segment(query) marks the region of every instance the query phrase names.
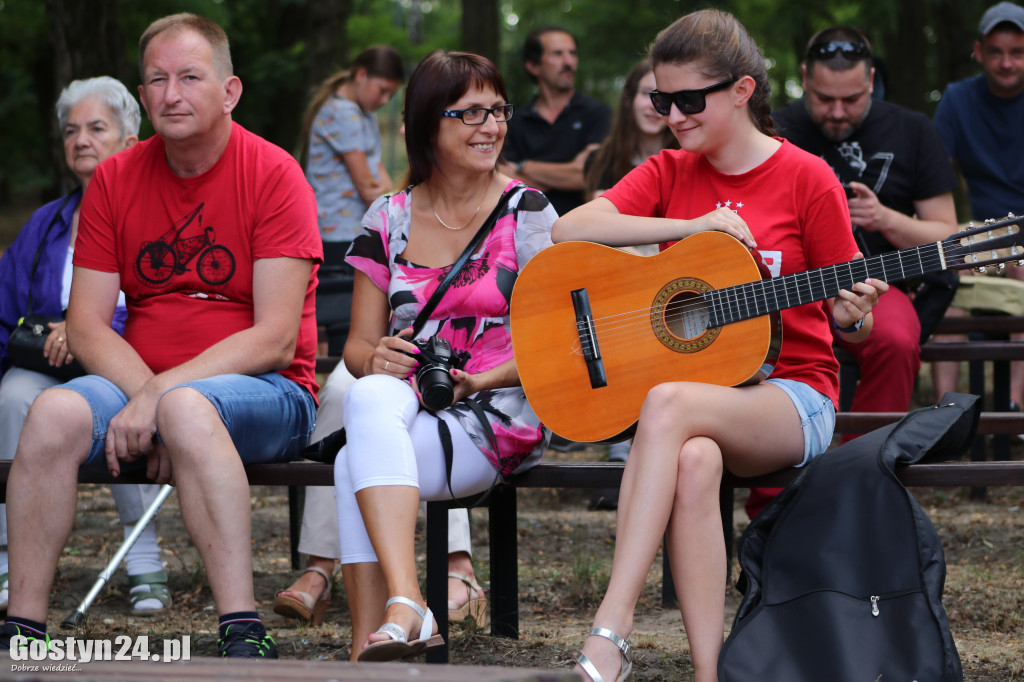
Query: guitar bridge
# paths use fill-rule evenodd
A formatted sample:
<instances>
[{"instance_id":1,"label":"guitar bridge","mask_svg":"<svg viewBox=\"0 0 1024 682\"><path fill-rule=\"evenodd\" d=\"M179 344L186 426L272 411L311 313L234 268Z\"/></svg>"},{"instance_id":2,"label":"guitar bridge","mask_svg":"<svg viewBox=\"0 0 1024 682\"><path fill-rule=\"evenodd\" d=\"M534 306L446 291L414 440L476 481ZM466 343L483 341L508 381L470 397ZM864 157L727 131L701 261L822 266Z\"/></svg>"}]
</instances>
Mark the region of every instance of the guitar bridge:
<instances>
[{"instance_id":1,"label":"guitar bridge","mask_svg":"<svg viewBox=\"0 0 1024 682\"><path fill-rule=\"evenodd\" d=\"M590 382L592 388L599 388L607 386L607 380L593 323L593 318L586 288L574 290L571 293L576 319L577 332L579 337L582 353L587 366Z\"/></svg>"}]
</instances>

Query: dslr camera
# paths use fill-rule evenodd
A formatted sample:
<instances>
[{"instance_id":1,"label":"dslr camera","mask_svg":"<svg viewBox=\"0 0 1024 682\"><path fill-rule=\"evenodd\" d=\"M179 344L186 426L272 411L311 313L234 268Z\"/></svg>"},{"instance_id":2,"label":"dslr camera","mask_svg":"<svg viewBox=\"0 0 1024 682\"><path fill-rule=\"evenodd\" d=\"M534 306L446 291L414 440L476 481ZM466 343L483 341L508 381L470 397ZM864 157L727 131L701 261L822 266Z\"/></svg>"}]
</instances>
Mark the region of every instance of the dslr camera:
<instances>
[{"instance_id":1,"label":"dslr camera","mask_svg":"<svg viewBox=\"0 0 1024 682\"><path fill-rule=\"evenodd\" d=\"M434 336L427 339L410 341L420 350L420 355L410 355L420 360L420 365L415 374L423 404L432 411L444 409L452 404L454 396L453 380L450 374L452 368L463 369L471 355L466 351L453 351L449 343L444 339Z\"/></svg>"}]
</instances>

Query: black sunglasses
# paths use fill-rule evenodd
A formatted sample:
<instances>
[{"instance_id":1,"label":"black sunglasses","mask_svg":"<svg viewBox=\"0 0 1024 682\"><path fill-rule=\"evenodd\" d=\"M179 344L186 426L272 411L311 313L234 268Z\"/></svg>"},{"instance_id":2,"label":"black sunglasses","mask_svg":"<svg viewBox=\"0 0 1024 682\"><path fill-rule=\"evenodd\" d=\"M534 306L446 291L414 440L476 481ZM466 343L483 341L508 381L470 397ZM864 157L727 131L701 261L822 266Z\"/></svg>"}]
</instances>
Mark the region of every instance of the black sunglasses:
<instances>
[{"instance_id":1,"label":"black sunglasses","mask_svg":"<svg viewBox=\"0 0 1024 682\"><path fill-rule=\"evenodd\" d=\"M862 42L840 41L827 41L813 44L808 50L807 55L808 59L827 61L841 54L845 58L851 60L860 60L870 58L871 54L870 48Z\"/></svg>"},{"instance_id":2,"label":"black sunglasses","mask_svg":"<svg viewBox=\"0 0 1024 682\"><path fill-rule=\"evenodd\" d=\"M443 117L457 118L467 125L481 125L485 123L489 114L494 117L495 122L500 123L509 121L512 117L514 112L514 105L510 104L505 104L496 106L492 108L480 107L469 108L460 110L444 110L442 113Z\"/></svg>"},{"instance_id":3,"label":"black sunglasses","mask_svg":"<svg viewBox=\"0 0 1024 682\"><path fill-rule=\"evenodd\" d=\"M653 107L661 115L666 116L670 114L672 104L674 103L681 113L688 115L703 112L706 107L706 95L727 88L737 81L737 76L702 89L684 90L669 93L654 90L649 93Z\"/></svg>"}]
</instances>

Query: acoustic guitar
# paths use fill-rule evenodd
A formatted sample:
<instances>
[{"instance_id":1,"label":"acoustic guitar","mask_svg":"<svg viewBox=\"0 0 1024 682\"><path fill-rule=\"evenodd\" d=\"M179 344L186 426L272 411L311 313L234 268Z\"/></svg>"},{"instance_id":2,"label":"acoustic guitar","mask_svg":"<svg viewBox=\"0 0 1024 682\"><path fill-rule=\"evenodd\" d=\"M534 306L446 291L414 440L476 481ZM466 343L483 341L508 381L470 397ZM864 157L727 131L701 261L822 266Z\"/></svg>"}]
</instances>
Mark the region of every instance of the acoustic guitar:
<instances>
[{"instance_id":1,"label":"acoustic guitar","mask_svg":"<svg viewBox=\"0 0 1024 682\"><path fill-rule=\"evenodd\" d=\"M1024 263L1023 218L1011 216L1006 219L968 228L938 242L784 276L765 278L759 258L733 237L718 231L695 233L655 256L638 256L590 242L564 242L539 252L520 272L511 299L511 335L519 374L530 404L544 424L559 436L576 441L608 440L627 434L634 426L647 392L657 384L678 380L734 386L760 381L762 365L774 363L781 345L781 310L830 298L870 277L891 283L946 269L983 268L1012 259Z\"/></svg>"}]
</instances>

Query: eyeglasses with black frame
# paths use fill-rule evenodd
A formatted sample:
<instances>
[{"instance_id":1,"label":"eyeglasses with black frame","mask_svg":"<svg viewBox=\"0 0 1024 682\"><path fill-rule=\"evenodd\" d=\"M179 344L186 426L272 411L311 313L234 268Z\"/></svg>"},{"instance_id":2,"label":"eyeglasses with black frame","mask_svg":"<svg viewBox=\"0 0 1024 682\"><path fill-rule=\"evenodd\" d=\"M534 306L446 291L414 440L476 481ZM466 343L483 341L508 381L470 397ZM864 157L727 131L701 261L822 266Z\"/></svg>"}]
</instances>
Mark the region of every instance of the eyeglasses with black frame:
<instances>
[{"instance_id":1,"label":"eyeglasses with black frame","mask_svg":"<svg viewBox=\"0 0 1024 682\"><path fill-rule=\"evenodd\" d=\"M859 60L871 58L871 50L865 43L853 41L828 41L813 44L808 49L807 58L812 60L825 61L832 59L839 55L850 60Z\"/></svg>"},{"instance_id":2,"label":"eyeglasses with black frame","mask_svg":"<svg viewBox=\"0 0 1024 682\"><path fill-rule=\"evenodd\" d=\"M496 123L501 123L509 121L512 117L514 112L514 105L510 104L503 104L491 108L483 107L476 107L458 110L444 110L442 113L443 117L456 118L460 120L466 125L481 125L486 122L488 115L492 115Z\"/></svg>"},{"instance_id":3,"label":"eyeglasses with black frame","mask_svg":"<svg viewBox=\"0 0 1024 682\"><path fill-rule=\"evenodd\" d=\"M649 93L653 107L661 115L666 116L670 114L672 104L674 103L681 113L688 115L700 113L706 109L706 95L729 87L738 80L738 77L733 77L702 89L682 90L670 93L654 90Z\"/></svg>"}]
</instances>

